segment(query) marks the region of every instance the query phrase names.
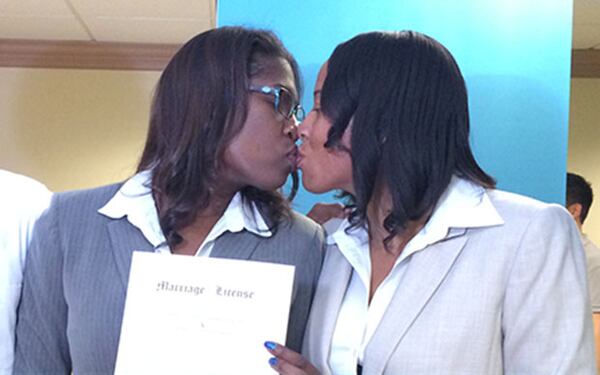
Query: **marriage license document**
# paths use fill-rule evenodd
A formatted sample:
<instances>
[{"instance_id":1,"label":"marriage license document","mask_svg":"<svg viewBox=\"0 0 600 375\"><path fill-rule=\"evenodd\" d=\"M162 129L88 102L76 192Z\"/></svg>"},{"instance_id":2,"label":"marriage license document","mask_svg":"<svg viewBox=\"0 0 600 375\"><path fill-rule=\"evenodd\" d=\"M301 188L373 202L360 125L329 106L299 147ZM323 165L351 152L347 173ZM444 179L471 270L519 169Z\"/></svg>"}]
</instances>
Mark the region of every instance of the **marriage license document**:
<instances>
[{"instance_id":1,"label":"marriage license document","mask_svg":"<svg viewBox=\"0 0 600 375\"><path fill-rule=\"evenodd\" d=\"M285 342L294 275L294 266L259 262L139 252L134 252L129 280L115 373L117 375L142 374L262 375L276 374L268 363L270 356L262 344L266 341Z\"/></svg>"}]
</instances>

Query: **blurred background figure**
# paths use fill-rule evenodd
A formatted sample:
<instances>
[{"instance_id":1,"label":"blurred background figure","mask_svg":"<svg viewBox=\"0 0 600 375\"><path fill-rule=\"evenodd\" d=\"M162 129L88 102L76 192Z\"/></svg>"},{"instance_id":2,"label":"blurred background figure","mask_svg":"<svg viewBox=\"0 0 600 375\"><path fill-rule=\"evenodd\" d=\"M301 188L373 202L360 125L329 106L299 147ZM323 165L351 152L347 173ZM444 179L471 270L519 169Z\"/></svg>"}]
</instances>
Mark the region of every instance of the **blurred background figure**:
<instances>
[{"instance_id":1,"label":"blurred background figure","mask_svg":"<svg viewBox=\"0 0 600 375\"><path fill-rule=\"evenodd\" d=\"M30 240L34 225L37 219L49 205L51 193L44 185L28 177L0 169L0 326L0 375L12 374L12 369L14 349L14 331L17 307L21 290L22 279L26 250Z\"/></svg>"},{"instance_id":2,"label":"blurred background figure","mask_svg":"<svg viewBox=\"0 0 600 375\"><path fill-rule=\"evenodd\" d=\"M593 313L600 313L600 249L583 233L582 226L586 219L593 200L593 191L591 185L582 176L572 173L567 173L566 207L573 217L579 229L580 234L585 251L587 262L589 289Z\"/></svg>"},{"instance_id":3,"label":"blurred background figure","mask_svg":"<svg viewBox=\"0 0 600 375\"><path fill-rule=\"evenodd\" d=\"M590 183L581 176L573 173L567 173L566 207L573 217L578 227L585 252L587 264L587 269L588 285L593 315L594 332L596 347L596 362L598 367L600 367L600 249L588 237L583 231L582 227L587 217L593 201L593 191Z\"/></svg>"}]
</instances>

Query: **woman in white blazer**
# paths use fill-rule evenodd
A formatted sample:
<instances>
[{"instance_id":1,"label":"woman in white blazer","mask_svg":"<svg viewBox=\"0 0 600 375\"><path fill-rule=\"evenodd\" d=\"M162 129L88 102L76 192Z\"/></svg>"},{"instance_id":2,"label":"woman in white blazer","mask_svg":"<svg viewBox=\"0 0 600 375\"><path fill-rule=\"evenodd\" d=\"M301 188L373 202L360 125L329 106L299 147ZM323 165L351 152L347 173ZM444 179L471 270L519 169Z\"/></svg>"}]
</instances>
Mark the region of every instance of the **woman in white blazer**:
<instances>
[{"instance_id":1,"label":"woman in white blazer","mask_svg":"<svg viewBox=\"0 0 600 375\"><path fill-rule=\"evenodd\" d=\"M319 73L314 94L314 107L300 127L301 145L299 163L305 188L314 192L342 189L353 212L327 237L328 249L305 335L302 355L274 342L266 342L272 368L282 374L388 375L483 374L595 374L592 328L585 276L585 260L575 225L562 207L494 189L496 183L476 162L469 145L469 114L465 84L457 64L447 49L426 35L410 32L373 32L359 35L337 47Z\"/></svg>"}]
</instances>

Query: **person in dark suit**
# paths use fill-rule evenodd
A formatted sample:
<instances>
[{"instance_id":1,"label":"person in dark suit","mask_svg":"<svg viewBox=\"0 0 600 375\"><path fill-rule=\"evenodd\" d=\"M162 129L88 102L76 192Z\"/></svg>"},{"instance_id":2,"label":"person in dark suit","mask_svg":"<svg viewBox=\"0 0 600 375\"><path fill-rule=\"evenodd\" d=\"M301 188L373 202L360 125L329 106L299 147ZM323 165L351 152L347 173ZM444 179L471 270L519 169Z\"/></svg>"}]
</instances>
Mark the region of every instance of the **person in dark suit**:
<instances>
[{"instance_id":1,"label":"person in dark suit","mask_svg":"<svg viewBox=\"0 0 600 375\"><path fill-rule=\"evenodd\" d=\"M297 120L303 114L299 102L301 84L296 61L271 32L236 27L227 27L208 31L194 37L177 52L161 75L152 105L147 141L136 174L124 183L87 190L55 194L48 211L41 218L34 234L25 271L22 299L18 312L14 374L112 374L114 370L132 254L133 250L174 254L242 259L288 264L296 267L287 341L289 347L299 351L322 260L323 232L316 223L292 211L287 201L278 190L295 169L297 150L295 145ZM198 353L198 361L212 353Z\"/></svg>"}]
</instances>

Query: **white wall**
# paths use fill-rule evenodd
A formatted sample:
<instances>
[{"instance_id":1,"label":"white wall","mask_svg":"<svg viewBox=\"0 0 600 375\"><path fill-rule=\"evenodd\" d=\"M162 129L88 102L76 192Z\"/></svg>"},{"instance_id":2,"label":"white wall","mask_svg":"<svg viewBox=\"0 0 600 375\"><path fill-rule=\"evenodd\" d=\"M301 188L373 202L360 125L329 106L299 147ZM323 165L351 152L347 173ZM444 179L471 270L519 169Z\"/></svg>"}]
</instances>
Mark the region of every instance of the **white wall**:
<instances>
[{"instance_id":1,"label":"white wall","mask_svg":"<svg viewBox=\"0 0 600 375\"><path fill-rule=\"evenodd\" d=\"M157 72L5 68L0 68L0 168L25 174L44 182L51 190L58 191L97 186L124 179L133 172L144 144L152 93L159 76Z\"/></svg>"},{"instance_id":2,"label":"white wall","mask_svg":"<svg viewBox=\"0 0 600 375\"><path fill-rule=\"evenodd\" d=\"M571 84L570 118L568 159L568 171L576 173L581 175L592 184L595 198L584 226L583 230L596 244L600 244L600 79L572 79Z\"/></svg>"}]
</instances>

